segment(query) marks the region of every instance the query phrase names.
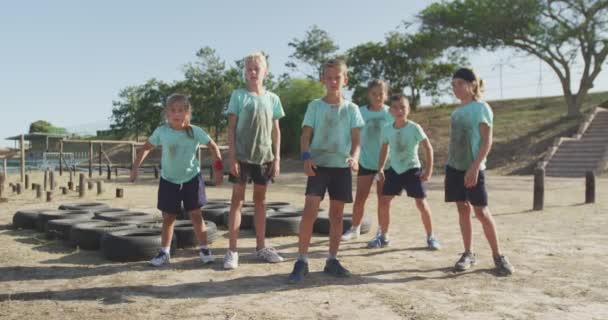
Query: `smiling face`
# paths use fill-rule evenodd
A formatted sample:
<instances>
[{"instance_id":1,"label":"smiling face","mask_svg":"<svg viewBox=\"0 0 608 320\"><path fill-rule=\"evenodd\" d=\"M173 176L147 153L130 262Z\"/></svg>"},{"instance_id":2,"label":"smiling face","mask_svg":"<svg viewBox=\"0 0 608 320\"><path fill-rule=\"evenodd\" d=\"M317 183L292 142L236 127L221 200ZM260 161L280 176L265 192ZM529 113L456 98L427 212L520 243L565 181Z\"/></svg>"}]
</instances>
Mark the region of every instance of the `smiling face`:
<instances>
[{"instance_id":1,"label":"smiling face","mask_svg":"<svg viewBox=\"0 0 608 320\"><path fill-rule=\"evenodd\" d=\"M249 86L260 86L263 82L266 75L267 70L266 69L266 65L259 59L254 58L246 60L245 73L245 78Z\"/></svg>"},{"instance_id":2,"label":"smiling face","mask_svg":"<svg viewBox=\"0 0 608 320\"><path fill-rule=\"evenodd\" d=\"M175 101L169 105L166 109L166 117L171 127L176 128L181 128L185 127L191 117L191 113L190 109L187 104L183 101Z\"/></svg>"},{"instance_id":3,"label":"smiling face","mask_svg":"<svg viewBox=\"0 0 608 320\"><path fill-rule=\"evenodd\" d=\"M346 70L339 66L327 66L323 71L321 81L324 85L328 93L329 94L334 93L339 93L344 86L348 83L348 78L346 74Z\"/></svg>"},{"instance_id":4,"label":"smiling face","mask_svg":"<svg viewBox=\"0 0 608 320\"><path fill-rule=\"evenodd\" d=\"M375 86L374 86L368 90L368 99L370 106L374 106L375 107L381 106L384 102L386 100L387 96L386 90L383 85L377 85Z\"/></svg>"}]
</instances>

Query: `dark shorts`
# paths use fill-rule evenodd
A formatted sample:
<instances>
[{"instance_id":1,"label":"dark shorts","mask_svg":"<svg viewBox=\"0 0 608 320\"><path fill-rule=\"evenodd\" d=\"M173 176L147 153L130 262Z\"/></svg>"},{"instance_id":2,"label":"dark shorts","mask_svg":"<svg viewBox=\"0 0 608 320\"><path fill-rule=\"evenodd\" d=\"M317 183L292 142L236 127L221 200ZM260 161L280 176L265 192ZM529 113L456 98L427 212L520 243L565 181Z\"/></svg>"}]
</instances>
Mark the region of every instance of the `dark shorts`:
<instances>
[{"instance_id":1,"label":"dark shorts","mask_svg":"<svg viewBox=\"0 0 608 320\"><path fill-rule=\"evenodd\" d=\"M420 199L426 197L426 193L420 177L421 173L421 168L414 168L399 174L392 169L385 170L385 180L382 191L383 195L392 196L401 195L404 188L408 197Z\"/></svg>"},{"instance_id":2,"label":"dark shorts","mask_svg":"<svg viewBox=\"0 0 608 320\"><path fill-rule=\"evenodd\" d=\"M331 200L341 201L347 203L352 203L352 178L350 168L318 167L315 169L316 175L314 176L308 177L306 188L306 196L320 196L322 200L326 192L328 192Z\"/></svg>"},{"instance_id":3,"label":"dark shorts","mask_svg":"<svg viewBox=\"0 0 608 320\"><path fill-rule=\"evenodd\" d=\"M207 200L204 181L202 175L199 173L189 181L182 184L175 184L166 180L161 177L160 180L158 192L158 201L157 208L165 213L174 214L179 214L182 209L182 201L183 203L183 210L190 211L198 209L206 204Z\"/></svg>"},{"instance_id":4,"label":"dark shorts","mask_svg":"<svg viewBox=\"0 0 608 320\"><path fill-rule=\"evenodd\" d=\"M458 170L446 165L445 186L445 202L461 202L468 201L471 205L481 207L488 205L488 196L485 185L485 175L484 171L479 171L478 182L476 186L472 188L464 188L464 179L466 171Z\"/></svg>"},{"instance_id":5,"label":"dark shorts","mask_svg":"<svg viewBox=\"0 0 608 320\"><path fill-rule=\"evenodd\" d=\"M370 169L360 166L359 165L359 169L357 175L360 176L364 176L373 175L377 174L378 171L374 169Z\"/></svg>"},{"instance_id":6,"label":"dark shorts","mask_svg":"<svg viewBox=\"0 0 608 320\"><path fill-rule=\"evenodd\" d=\"M252 182L257 185L267 185L271 179L270 176L271 172L272 162L268 162L260 165L243 162L239 161L240 174L238 177L231 174L229 176L229 181L233 183L244 184Z\"/></svg>"}]
</instances>

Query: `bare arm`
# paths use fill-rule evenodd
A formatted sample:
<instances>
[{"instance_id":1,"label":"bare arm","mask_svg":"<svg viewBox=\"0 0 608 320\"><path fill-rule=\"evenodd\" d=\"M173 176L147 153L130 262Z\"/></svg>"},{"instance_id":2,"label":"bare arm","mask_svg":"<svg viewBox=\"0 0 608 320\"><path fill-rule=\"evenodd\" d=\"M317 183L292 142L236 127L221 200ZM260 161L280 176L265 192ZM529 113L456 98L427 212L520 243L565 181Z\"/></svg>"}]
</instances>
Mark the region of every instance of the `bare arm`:
<instances>
[{"instance_id":1,"label":"bare arm","mask_svg":"<svg viewBox=\"0 0 608 320\"><path fill-rule=\"evenodd\" d=\"M426 161L426 167L422 176L421 175L421 180L423 181L427 181L432 175L434 163L434 160L433 149L429 139L428 138L421 141Z\"/></svg>"},{"instance_id":2,"label":"bare arm","mask_svg":"<svg viewBox=\"0 0 608 320\"><path fill-rule=\"evenodd\" d=\"M222 158L221 153L218 147L214 141L210 140L207 144L207 146L214 157L215 161L222 161ZM214 181L216 185L221 185L223 181L223 169L218 169L214 164L214 168L215 172L213 176L215 181Z\"/></svg>"},{"instance_id":3,"label":"bare arm","mask_svg":"<svg viewBox=\"0 0 608 320\"><path fill-rule=\"evenodd\" d=\"M280 173L280 161L281 153L280 155L281 139L281 132L278 119L273 120L272 137L274 159L272 164L271 173L270 172L271 177L277 177Z\"/></svg>"},{"instance_id":4,"label":"bare arm","mask_svg":"<svg viewBox=\"0 0 608 320\"><path fill-rule=\"evenodd\" d=\"M379 157L378 168L378 172L382 172L386 164L386 162L388 158L389 144L387 143L383 143L380 152Z\"/></svg>"},{"instance_id":5,"label":"bare arm","mask_svg":"<svg viewBox=\"0 0 608 320\"><path fill-rule=\"evenodd\" d=\"M300 141L300 149L302 153L309 152L310 142L313 132L313 128L309 126L303 126ZM304 171L307 176L315 176L314 168L316 167L312 159L304 160Z\"/></svg>"},{"instance_id":6,"label":"bare arm","mask_svg":"<svg viewBox=\"0 0 608 320\"><path fill-rule=\"evenodd\" d=\"M492 136L492 127L485 123L481 123L479 126L481 139L481 145L476 158L467 171L465 175L465 187L469 188L473 187L477 185L478 179L478 174L480 169L481 163L487 156L490 152L493 141Z\"/></svg>"},{"instance_id":7,"label":"bare arm","mask_svg":"<svg viewBox=\"0 0 608 320\"><path fill-rule=\"evenodd\" d=\"M146 141L142 148L140 148L137 152L137 154L133 168L131 172L130 181L133 182L137 179L138 169L150 152L154 147L150 142Z\"/></svg>"},{"instance_id":8,"label":"bare arm","mask_svg":"<svg viewBox=\"0 0 608 320\"><path fill-rule=\"evenodd\" d=\"M228 138L229 150L230 170L231 174L235 176L239 176L239 170L238 163L236 160L236 146L235 142L236 136L236 130L237 116L234 114L228 114Z\"/></svg>"},{"instance_id":9,"label":"bare arm","mask_svg":"<svg viewBox=\"0 0 608 320\"><path fill-rule=\"evenodd\" d=\"M358 171L359 167L358 163L360 150L360 128L352 128L351 131L351 143L350 158L346 161L350 163L349 164L350 168L354 171Z\"/></svg>"}]
</instances>

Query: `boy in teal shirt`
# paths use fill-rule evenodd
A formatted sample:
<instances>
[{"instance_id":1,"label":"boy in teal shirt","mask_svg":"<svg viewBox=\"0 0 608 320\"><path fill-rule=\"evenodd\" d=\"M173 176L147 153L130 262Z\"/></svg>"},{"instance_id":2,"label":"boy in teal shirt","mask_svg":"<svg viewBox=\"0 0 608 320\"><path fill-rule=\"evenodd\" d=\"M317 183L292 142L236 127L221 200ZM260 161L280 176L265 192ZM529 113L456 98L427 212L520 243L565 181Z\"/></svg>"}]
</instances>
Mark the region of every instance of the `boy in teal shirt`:
<instances>
[{"instance_id":1,"label":"boy in teal shirt","mask_svg":"<svg viewBox=\"0 0 608 320\"><path fill-rule=\"evenodd\" d=\"M317 216L320 203L328 191L330 198L330 238L329 255L323 272L339 277L347 277L351 275L350 271L343 267L337 259L337 255L343 226L343 215L344 203L352 203L352 183L351 170L358 171L359 145L359 131L364 123L358 108L354 103L344 100L341 90L348 80L346 72L346 65L342 59L332 59L325 63L322 69L321 80L325 86L327 92L325 98L313 100L308 106L302 126L302 134L300 143L305 173L308 177L306 189L305 207L300 226L299 239L299 256L288 279L292 283L300 282L308 273L308 260L307 256L314 222Z\"/></svg>"}]
</instances>

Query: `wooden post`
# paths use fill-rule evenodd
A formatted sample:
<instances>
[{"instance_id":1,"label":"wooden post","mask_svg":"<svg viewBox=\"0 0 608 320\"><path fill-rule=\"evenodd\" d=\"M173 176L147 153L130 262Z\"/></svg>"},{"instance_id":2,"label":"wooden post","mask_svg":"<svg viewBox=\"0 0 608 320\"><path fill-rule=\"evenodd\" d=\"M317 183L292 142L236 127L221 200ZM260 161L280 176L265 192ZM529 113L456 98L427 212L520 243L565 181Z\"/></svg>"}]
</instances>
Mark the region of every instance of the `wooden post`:
<instances>
[{"instance_id":1,"label":"wooden post","mask_svg":"<svg viewBox=\"0 0 608 320\"><path fill-rule=\"evenodd\" d=\"M59 154L60 152L59 165L59 175L62 176L63 172L63 164L64 160L63 147L63 140L61 140L60 143L60 149Z\"/></svg>"},{"instance_id":2,"label":"wooden post","mask_svg":"<svg viewBox=\"0 0 608 320\"><path fill-rule=\"evenodd\" d=\"M135 165L136 155L136 148L134 143L132 143L131 146L131 169L132 171Z\"/></svg>"},{"instance_id":3,"label":"wooden post","mask_svg":"<svg viewBox=\"0 0 608 320\"><path fill-rule=\"evenodd\" d=\"M123 198L124 196L124 190L121 188L117 188L116 191L116 197L119 198Z\"/></svg>"},{"instance_id":4,"label":"wooden post","mask_svg":"<svg viewBox=\"0 0 608 320\"><path fill-rule=\"evenodd\" d=\"M42 199L42 186L38 184L36 186L36 198L40 199L41 197Z\"/></svg>"},{"instance_id":5,"label":"wooden post","mask_svg":"<svg viewBox=\"0 0 608 320\"><path fill-rule=\"evenodd\" d=\"M155 179L158 179L159 177L159 170L157 165L154 165L154 175Z\"/></svg>"},{"instance_id":6,"label":"wooden post","mask_svg":"<svg viewBox=\"0 0 608 320\"><path fill-rule=\"evenodd\" d=\"M111 179L111 168L110 164L107 164L107 180L110 181Z\"/></svg>"},{"instance_id":7,"label":"wooden post","mask_svg":"<svg viewBox=\"0 0 608 320\"><path fill-rule=\"evenodd\" d=\"M0 172L0 198L1 200L3 196L4 186L5 181L6 177L4 173L2 172Z\"/></svg>"},{"instance_id":8,"label":"wooden post","mask_svg":"<svg viewBox=\"0 0 608 320\"><path fill-rule=\"evenodd\" d=\"M102 176L103 172L102 165L102 159L103 147L103 143L100 143L99 146L98 160L99 170L99 176Z\"/></svg>"},{"instance_id":9,"label":"wooden post","mask_svg":"<svg viewBox=\"0 0 608 320\"><path fill-rule=\"evenodd\" d=\"M90 181L87 181L88 190L92 190L94 186L94 182L92 180L88 180Z\"/></svg>"},{"instance_id":10,"label":"wooden post","mask_svg":"<svg viewBox=\"0 0 608 320\"><path fill-rule=\"evenodd\" d=\"M25 183L24 187L25 189L29 189L30 185L30 179L29 174L26 174L25 177Z\"/></svg>"},{"instance_id":11,"label":"wooden post","mask_svg":"<svg viewBox=\"0 0 608 320\"><path fill-rule=\"evenodd\" d=\"M68 194L68 188L66 187L61 187L62 194L64 195Z\"/></svg>"},{"instance_id":12,"label":"wooden post","mask_svg":"<svg viewBox=\"0 0 608 320\"><path fill-rule=\"evenodd\" d=\"M46 194L46 202L51 202L52 200L52 191L47 191Z\"/></svg>"},{"instance_id":13,"label":"wooden post","mask_svg":"<svg viewBox=\"0 0 608 320\"><path fill-rule=\"evenodd\" d=\"M93 158L93 143L91 140L89 143L89 178L93 177L92 176Z\"/></svg>"},{"instance_id":14,"label":"wooden post","mask_svg":"<svg viewBox=\"0 0 608 320\"><path fill-rule=\"evenodd\" d=\"M32 183L31 185L31 189L34 193L36 192L36 188L37 184L36 183Z\"/></svg>"},{"instance_id":15,"label":"wooden post","mask_svg":"<svg viewBox=\"0 0 608 320\"><path fill-rule=\"evenodd\" d=\"M595 176L593 172L592 171L588 171L587 173L586 171L585 188L585 203L595 203Z\"/></svg>"},{"instance_id":16,"label":"wooden post","mask_svg":"<svg viewBox=\"0 0 608 320\"><path fill-rule=\"evenodd\" d=\"M544 182L545 172L544 168L536 168L534 175L534 183L533 210L538 211L543 210L544 204Z\"/></svg>"},{"instance_id":17,"label":"wooden post","mask_svg":"<svg viewBox=\"0 0 608 320\"><path fill-rule=\"evenodd\" d=\"M22 187L21 183L17 183L16 187L16 191L19 196L22 192Z\"/></svg>"},{"instance_id":18,"label":"wooden post","mask_svg":"<svg viewBox=\"0 0 608 320\"><path fill-rule=\"evenodd\" d=\"M102 180L98 180L97 183L97 195L101 195L104 191L103 185L103 181Z\"/></svg>"},{"instance_id":19,"label":"wooden post","mask_svg":"<svg viewBox=\"0 0 608 320\"><path fill-rule=\"evenodd\" d=\"M5 177L7 177L7 160L5 157L3 160L3 169L2 171Z\"/></svg>"},{"instance_id":20,"label":"wooden post","mask_svg":"<svg viewBox=\"0 0 608 320\"><path fill-rule=\"evenodd\" d=\"M80 173L79 176L79 184L78 189L79 193L79 197L84 197L85 193L85 177L83 173Z\"/></svg>"},{"instance_id":21,"label":"wooden post","mask_svg":"<svg viewBox=\"0 0 608 320\"><path fill-rule=\"evenodd\" d=\"M118 177L118 167L115 167L115 177Z\"/></svg>"},{"instance_id":22,"label":"wooden post","mask_svg":"<svg viewBox=\"0 0 608 320\"><path fill-rule=\"evenodd\" d=\"M48 178L49 173L48 169L45 169L44 176L44 184L43 182L44 190L46 191L48 187L48 180L49 176Z\"/></svg>"},{"instance_id":23,"label":"wooden post","mask_svg":"<svg viewBox=\"0 0 608 320\"><path fill-rule=\"evenodd\" d=\"M55 178L54 176L54 172L52 169L49 173L50 189L51 191L55 190L56 186Z\"/></svg>"},{"instance_id":24,"label":"wooden post","mask_svg":"<svg viewBox=\"0 0 608 320\"><path fill-rule=\"evenodd\" d=\"M21 182L24 182L25 177L25 148L24 141L24 137L23 133L20 137L20 153L21 151L20 160L20 170L21 174L20 179Z\"/></svg>"}]
</instances>

